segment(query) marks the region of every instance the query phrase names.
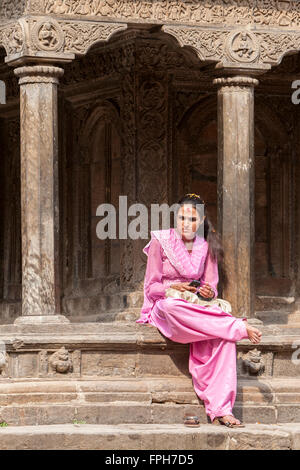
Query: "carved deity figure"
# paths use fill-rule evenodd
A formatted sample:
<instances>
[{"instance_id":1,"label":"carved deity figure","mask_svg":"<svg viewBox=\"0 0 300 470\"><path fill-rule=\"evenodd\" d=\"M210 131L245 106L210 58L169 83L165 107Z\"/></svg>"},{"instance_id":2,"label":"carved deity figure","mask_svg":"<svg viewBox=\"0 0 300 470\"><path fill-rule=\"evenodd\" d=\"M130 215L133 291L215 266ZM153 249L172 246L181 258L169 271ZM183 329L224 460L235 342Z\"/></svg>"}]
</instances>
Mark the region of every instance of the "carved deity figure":
<instances>
[{"instance_id":1,"label":"carved deity figure","mask_svg":"<svg viewBox=\"0 0 300 470\"><path fill-rule=\"evenodd\" d=\"M51 367L52 371L60 373L64 373L71 372L72 370L72 362L70 358L69 353L65 348L66 347L63 347L60 349L52 355L49 362Z\"/></svg>"},{"instance_id":2,"label":"carved deity figure","mask_svg":"<svg viewBox=\"0 0 300 470\"><path fill-rule=\"evenodd\" d=\"M0 376L7 377L8 373L8 355L6 352L4 345L0 344Z\"/></svg>"},{"instance_id":3,"label":"carved deity figure","mask_svg":"<svg viewBox=\"0 0 300 470\"><path fill-rule=\"evenodd\" d=\"M11 42L10 47L14 50L19 50L23 43L23 39L21 30L19 29L14 29L14 30L11 37Z\"/></svg>"},{"instance_id":4,"label":"carved deity figure","mask_svg":"<svg viewBox=\"0 0 300 470\"><path fill-rule=\"evenodd\" d=\"M66 14L70 13L72 7L69 1L59 0L56 1L58 2L54 2L55 6L55 12L58 14Z\"/></svg>"},{"instance_id":5,"label":"carved deity figure","mask_svg":"<svg viewBox=\"0 0 300 470\"><path fill-rule=\"evenodd\" d=\"M184 3L174 2L170 2L168 9L168 17L172 20L176 21L182 20L186 17L187 13L187 7Z\"/></svg>"},{"instance_id":6,"label":"carved deity figure","mask_svg":"<svg viewBox=\"0 0 300 470\"><path fill-rule=\"evenodd\" d=\"M117 2L114 0L95 0L93 7L93 8L95 15L99 14L103 16L109 16L110 14L115 13L117 6Z\"/></svg>"},{"instance_id":7,"label":"carved deity figure","mask_svg":"<svg viewBox=\"0 0 300 470\"><path fill-rule=\"evenodd\" d=\"M240 33L240 34L236 40L235 43L234 47L232 49L238 56L242 58L242 57L251 58L253 51L254 53L251 43L251 39L249 39L248 34L243 32L244 33Z\"/></svg>"},{"instance_id":8,"label":"carved deity figure","mask_svg":"<svg viewBox=\"0 0 300 470\"><path fill-rule=\"evenodd\" d=\"M91 13L90 10L90 0L79 0L75 3L77 3L77 5L74 9L74 13L76 14L83 15L88 15Z\"/></svg>"},{"instance_id":9,"label":"carved deity figure","mask_svg":"<svg viewBox=\"0 0 300 470\"><path fill-rule=\"evenodd\" d=\"M197 21L203 21L202 19L205 15L205 6L203 5L199 5L199 2L196 0L191 0L189 7L189 17L191 21L199 22Z\"/></svg>"},{"instance_id":10,"label":"carved deity figure","mask_svg":"<svg viewBox=\"0 0 300 470\"><path fill-rule=\"evenodd\" d=\"M141 3L137 11L140 17L146 19L151 17L152 15L152 3L150 2Z\"/></svg>"},{"instance_id":11,"label":"carved deity figure","mask_svg":"<svg viewBox=\"0 0 300 470\"><path fill-rule=\"evenodd\" d=\"M167 0L156 0L153 6L153 14L155 19L159 20L163 20L166 18L167 12L167 7L168 3Z\"/></svg>"},{"instance_id":12,"label":"carved deity figure","mask_svg":"<svg viewBox=\"0 0 300 470\"><path fill-rule=\"evenodd\" d=\"M135 6L134 4L124 3L126 4L122 5L120 13L124 16L127 17L134 17L135 15Z\"/></svg>"},{"instance_id":13,"label":"carved deity figure","mask_svg":"<svg viewBox=\"0 0 300 470\"><path fill-rule=\"evenodd\" d=\"M39 39L42 45L51 49L55 47L56 46L58 42L57 33L51 23L45 23L42 27L39 32Z\"/></svg>"},{"instance_id":14,"label":"carved deity figure","mask_svg":"<svg viewBox=\"0 0 300 470\"><path fill-rule=\"evenodd\" d=\"M7 361L6 352L4 351L0 351L0 374L1 374L5 367L7 363Z\"/></svg>"},{"instance_id":15,"label":"carved deity figure","mask_svg":"<svg viewBox=\"0 0 300 470\"><path fill-rule=\"evenodd\" d=\"M249 374L252 375L257 375L263 372L265 368L264 362L261 355L261 351L260 351L255 348L248 353L248 357L244 360L244 367Z\"/></svg>"}]
</instances>

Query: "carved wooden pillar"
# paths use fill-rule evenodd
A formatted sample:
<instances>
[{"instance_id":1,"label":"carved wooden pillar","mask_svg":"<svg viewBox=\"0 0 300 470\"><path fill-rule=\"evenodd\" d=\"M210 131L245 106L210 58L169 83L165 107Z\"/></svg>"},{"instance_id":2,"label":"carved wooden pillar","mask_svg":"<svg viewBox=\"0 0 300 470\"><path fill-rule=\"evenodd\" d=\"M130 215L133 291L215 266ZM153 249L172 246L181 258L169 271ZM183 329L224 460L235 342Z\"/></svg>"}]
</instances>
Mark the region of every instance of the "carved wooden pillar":
<instances>
[{"instance_id":1,"label":"carved wooden pillar","mask_svg":"<svg viewBox=\"0 0 300 470\"><path fill-rule=\"evenodd\" d=\"M3 162L2 171L4 173L2 190L4 207L3 208L3 220L5 221L3 229L3 275L4 279L3 290L3 300L11 301L12 300L19 300L21 295L20 291L21 283L21 262L20 237L21 233L20 226L21 222L20 207L20 128L19 118L6 121L3 131L5 133L4 154L6 157Z\"/></svg>"},{"instance_id":2,"label":"carved wooden pillar","mask_svg":"<svg viewBox=\"0 0 300 470\"><path fill-rule=\"evenodd\" d=\"M225 267L227 279L227 283L224 287L223 297L232 304L232 311L235 316L241 316L250 317L254 311L254 243L255 239L254 222L254 128L254 86L258 84L258 80L245 76L234 76L225 78L218 78L213 81L219 86L218 93L218 211L218 222L223 241Z\"/></svg>"},{"instance_id":3,"label":"carved wooden pillar","mask_svg":"<svg viewBox=\"0 0 300 470\"><path fill-rule=\"evenodd\" d=\"M58 242L59 230L58 172L57 137L57 86L60 78L63 74L63 69L52 66L26 66L15 69L15 74L19 77L20 91L21 152L21 214L22 236L22 317L17 318L16 323L43 323L70 322L64 316L60 315L59 270Z\"/></svg>"}]
</instances>

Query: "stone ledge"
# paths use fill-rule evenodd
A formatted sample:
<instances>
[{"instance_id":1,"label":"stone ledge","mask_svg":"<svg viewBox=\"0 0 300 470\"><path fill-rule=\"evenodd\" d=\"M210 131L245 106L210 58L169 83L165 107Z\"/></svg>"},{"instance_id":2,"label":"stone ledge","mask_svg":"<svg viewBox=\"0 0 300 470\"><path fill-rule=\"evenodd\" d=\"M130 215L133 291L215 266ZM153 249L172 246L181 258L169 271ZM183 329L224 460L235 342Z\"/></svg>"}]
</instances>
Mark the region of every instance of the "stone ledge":
<instances>
[{"instance_id":1,"label":"stone ledge","mask_svg":"<svg viewBox=\"0 0 300 470\"><path fill-rule=\"evenodd\" d=\"M101 349L101 344L113 346L114 344L119 346L123 343L128 346L132 345L141 347L146 346L171 347L181 347L185 344L174 342L164 337L154 326L147 324L140 324L121 322L114 322L110 323L76 323L60 325L47 325L43 324L37 325L0 325L0 341L5 342L9 346L18 341L19 345L16 349L21 349L31 346L35 349L46 344L53 344L53 347L67 343L77 345L85 343L87 347L96 346ZM263 334L261 343L258 345L253 345L249 340L245 339L237 343L239 347L255 348L271 348L272 350L283 349L290 349L296 340L300 342L300 327L287 327L283 328L277 325L260 327Z\"/></svg>"},{"instance_id":2,"label":"stone ledge","mask_svg":"<svg viewBox=\"0 0 300 470\"><path fill-rule=\"evenodd\" d=\"M1 361L0 368L0 380L5 377L22 379L29 378L48 377L54 379L68 376L68 378L80 377L127 376L178 376L189 375L188 364L189 344L177 343L166 338L153 326L128 323L113 323L97 324L90 323L86 324L67 324L63 327L56 325L5 325L0 328ZM243 340L237 343L238 359L238 375L243 376L252 375L261 377L282 376L299 377L300 366L296 360L300 344L300 328L282 328L274 326L272 327L263 327L263 339L259 345L254 345L248 340ZM58 368L63 367L63 371ZM6 352L2 353L3 348Z\"/></svg>"},{"instance_id":3,"label":"stone ledge","mask_svg":"<svg viewBox=\"0 0 300 470\"><path fill-rule=\"evenodd\" d=\"M30 334L47 335L57 335L61 336L74 335L107 334L111 335L116 334L120 334L120 330L124 334L145 334L154 338L164 338L155 327L149 324L139 324L134 321L116 321L112 322L103 322L71 323L62 325L58 324L10 324L0 325L0 336L11 335L26 335ZM300 325L288 325L272 324L274 325L259 326L263 334L263 338L277 337L300 336ZM243 342L248 341L243 339Z\"/></svg>"}]
</instances>

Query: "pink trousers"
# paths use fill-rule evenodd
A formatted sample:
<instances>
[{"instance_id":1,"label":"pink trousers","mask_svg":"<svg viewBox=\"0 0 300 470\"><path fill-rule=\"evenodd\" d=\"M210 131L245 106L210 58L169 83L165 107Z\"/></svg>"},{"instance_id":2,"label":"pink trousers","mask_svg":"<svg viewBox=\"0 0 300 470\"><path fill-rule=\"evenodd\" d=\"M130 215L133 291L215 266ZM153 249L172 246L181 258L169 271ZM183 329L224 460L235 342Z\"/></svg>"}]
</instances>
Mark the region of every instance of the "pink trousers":
<instances>
[{"instance_id":1,"label":"pink trousers","mask_svg":"<svg viewBox=\"0 0 300 470\"><path fill-rule=\"evenodd\" d=\"M204 402L207 415L213 420L217 416L231 415L236 396L237 381L236 362L236 342L244 338L248 338L245 322L241 318L237 318L223 311L218 307L205 307L182 300L168 297L158 300L152 310L149 323L157 327L163 335L173 341L180 343L190 343L189 370L192 376L193 384L196 394Z\"/></svg>"}]
</instances>

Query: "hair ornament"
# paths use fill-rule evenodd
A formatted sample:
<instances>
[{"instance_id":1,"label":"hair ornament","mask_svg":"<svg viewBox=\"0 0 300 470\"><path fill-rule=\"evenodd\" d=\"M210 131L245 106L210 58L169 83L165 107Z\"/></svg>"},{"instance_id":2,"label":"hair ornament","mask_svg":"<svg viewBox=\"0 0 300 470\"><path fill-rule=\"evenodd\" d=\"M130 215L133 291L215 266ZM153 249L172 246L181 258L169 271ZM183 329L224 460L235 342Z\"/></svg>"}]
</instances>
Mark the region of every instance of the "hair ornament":
<instances>
[{"instance_id":1,"label":"hair ornament","mask_svg":"<svg viewBox=\"0 0 300 470\"><path fill-rule=\"evenodd\" d=\"M186 194L186 197L193 197L199 199L204 202L200 196L194 193L190 193Z\"/></svg>"}]
</instances>

